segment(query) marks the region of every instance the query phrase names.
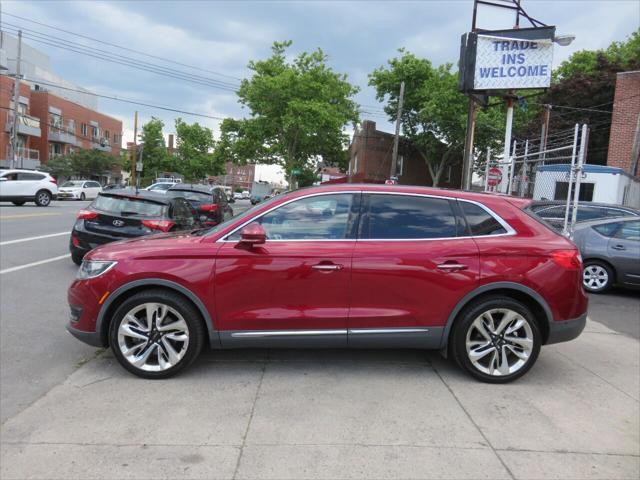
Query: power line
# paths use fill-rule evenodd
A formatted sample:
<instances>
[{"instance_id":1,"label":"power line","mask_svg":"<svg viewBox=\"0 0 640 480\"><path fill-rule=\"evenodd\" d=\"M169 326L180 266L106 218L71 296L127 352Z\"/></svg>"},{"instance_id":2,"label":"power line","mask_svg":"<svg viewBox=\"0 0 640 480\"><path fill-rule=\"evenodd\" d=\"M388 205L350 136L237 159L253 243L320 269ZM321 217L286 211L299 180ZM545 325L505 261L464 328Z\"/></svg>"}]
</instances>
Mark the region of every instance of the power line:
<instances>
[{"instance_id":1,"label":"power line","mask_svg":"<svg viewBox=\"0 0 640 480\"><path fill-rule=\"evenodd\" d=\"M226 81L217 80L212 78L172 69L171 70L164 66L121 55L110 51L88 46L84 44L70 41L66 39L50 35L30 29L22 27L5 22L1 22L0 25L8 26L9 30L16 31L22 30L24 35L28 35L31 39L38 39L56 43L62 43L66 46L88 50L92 55L96 52L101 52L112 58L122 59L163 71L204 81L228 87L236 88L240 86L237 82L233 83Z\"/></svg>"},{"instance_id":2,"label":"power line","mask_svg":"<svg viewBox=\"0 0 640 480\"><path fill-rule=\"evenodd\" d=\"M52 29L100 43L151 58L154 58L162 61L213 74L235 80L243 80L240 78L218 72L187 64L176 61L129 48L92 37L77 33L40 22L24 17L6 12L3 12L4 15L16 18Z\"/></svg>"},{"instance_id":3,"label":"power line","mask_svg":"<svg viewBox=\"0 0 640 480\"><path fill-rule=\"evenodd\" d=\"M123 65L161 75L193 83L220 89L231 92L236 92L236 89L222 85L211 83L208 81L201 81L197 79L186 77L180 74L174 74L167 70L158 70L158 69L136 64L135 61L131 61L126 59L108 58L100 55L97 55L89 51L83 50L76 48L71 48L61 44L41 39L25 34L24 36L32 41L52 46L98 59L109 62ZM81 47L85 48L89 47Z\"/></svg>"},{"instance_id":4,"label":"power line","mask_svg":"<svg viewBox=\"0 0 640 480\"><path fill-rule=\"evenodd\" d=\"M106 95L73 88L39 80L31 80L27 79L25 80L35 84L55 87L64 90L87 94L95 97L107 99L135 105L147 107L176 113L217 120L223 120L226 118L196 112L192 112L172 107L157 105L139 101L137 100L126 99L114 96Z\"/></svg>"}]
</instances>

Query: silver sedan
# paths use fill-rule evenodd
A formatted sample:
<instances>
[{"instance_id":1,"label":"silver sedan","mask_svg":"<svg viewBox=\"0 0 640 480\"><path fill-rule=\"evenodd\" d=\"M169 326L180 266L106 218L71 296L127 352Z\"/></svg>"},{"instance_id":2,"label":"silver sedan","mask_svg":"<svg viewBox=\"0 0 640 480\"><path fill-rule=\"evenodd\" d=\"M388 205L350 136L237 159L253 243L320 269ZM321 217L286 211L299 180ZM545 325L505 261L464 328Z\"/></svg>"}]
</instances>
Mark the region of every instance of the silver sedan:
<instances>
[{"instance_id":1,"label":"silver sedan","mask_svg":"<svg viewBox=\"0 0 640 480\"><path fill-rule=\"evenodd\" d=\"M584 261L583 280L583 285L588 292L601 293L616 285L632 288L640 288L640 220L636 217L623 217L612 219L588 222L577 225L574 234L574 241L580 250Z\"/></svg>"}]
</instances>

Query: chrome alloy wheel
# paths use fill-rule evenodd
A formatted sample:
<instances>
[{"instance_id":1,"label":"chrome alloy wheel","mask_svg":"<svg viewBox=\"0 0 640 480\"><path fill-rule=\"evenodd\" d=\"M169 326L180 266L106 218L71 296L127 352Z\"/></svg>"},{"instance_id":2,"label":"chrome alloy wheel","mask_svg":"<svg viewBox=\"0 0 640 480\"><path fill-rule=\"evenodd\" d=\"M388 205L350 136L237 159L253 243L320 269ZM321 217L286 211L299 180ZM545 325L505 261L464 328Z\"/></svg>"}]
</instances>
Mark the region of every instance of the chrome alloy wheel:
<instances>
[{"instance_id":1,"label":"chrome alloy wheel","mask_svg":"<svg viewBox=\"0 0 640 480\"><path fill-rule=\"evenodd\" d=\"M510 375L520 370L527 362L532 354L534 343L534 336L529 322L518 312L508 309L492 309L483 313L474 320L467 332L466 339L466 353L473 366L479 371L492 376L503 376Z\"/></svg>"},{"instance_id":2,"label":"chrome alloy wheel","mask_svg":"<svg viewBox=\"0 0 640 480\"><path fill-rule=\"evenodd\" d=\"M51 200L51 196L47 192L43 191L38 193L37 198L38 204L42 206L48 206Z\"/></svg>"},{"instance_id":3,"label":"chrome alloy wheel","mask_svg":"<svg viewBox=\"0 0 640 480\"><path fill-rule=\"evenodd\" d=\"M183 358L187 351L189 343L189 328L181 314L169 306L161 303L143 303L130 310L123 318L117 332L118 346L124 358L135 367L148 372L157 372L164 371L176 365Z\"/></svg>"},{"instance_id":4,"label":"chrome alloy wheel","mask_svg":"<svg viewBox=\"0 0 640 480\"><path fill-rule=\"evenodd\" d=\"M601 289L605 288L608 283L609 279L609 275L606 269L600 265L592 264L584 267L583 274L583 283L586 289L593 291L601 290Z\"/></svg>"}]
</instances>

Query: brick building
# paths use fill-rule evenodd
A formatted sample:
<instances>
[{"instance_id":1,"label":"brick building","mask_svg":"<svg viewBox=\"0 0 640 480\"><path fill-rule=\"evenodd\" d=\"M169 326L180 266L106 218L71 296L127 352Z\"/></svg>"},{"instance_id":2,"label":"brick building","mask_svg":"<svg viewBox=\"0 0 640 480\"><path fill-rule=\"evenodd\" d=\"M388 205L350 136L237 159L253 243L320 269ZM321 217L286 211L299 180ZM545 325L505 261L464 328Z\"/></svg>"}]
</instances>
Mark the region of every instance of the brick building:
<instances>
[{"instance_id":1,"label":"brick building","mask_svg":"<svg viewBox=\"0 0 640 480\"><path fill-rule=\"evenodd\" d=\"M67 154L78 149L97 149L116 156L120 156L122 132L122 122L116 119L56 95L36 86L22 83L20 88L17 155L19 168L35 168L46 163L55 156ZM6 76L0 76L0 124L3 128L0 134L0 164L7 166L11 163L11 153L10 148L13 123L13 98L14 80Z\"/></svg>"},{"instance_id":2,"label":"brick building","mask_svg":"<svg viewBox=\"0 0 640 480\"><path fill-rule=\"evenodd\" d=\"M366 119L356 131L349 148L350 161L349 166L349 180L353 182L378 183L384 183L390 176L394 136L393 134L376 130L376 123ZM401 137L399 143L397 169L396 174L399 184L408 185L431 185L432 183L428 168L423 158L419 152L412 148L408 141ZM461 166L449 165L440 179L440 187L460 188L461 183Z\"/></svg>"},{"instance_id":3,"label":"brick building","mask_svg":"<svg viewBox=\"0 0 640 480\"><path fill-rule=\"evenodd\" d=\"M617 73L615 93L607 161L607 165L620 168L632 175L636 176L640 175L640 170L638 157L640 149L640 132L638 131L640 124L640 71L631 71Z\"/></svg>"},{"instance_id":4,"label":"brick building","mask_svg":"<svg viewBox=\"0 0 640 480\"><path fill-rule=\"evenodd\" d=\"M255 178L255 164L238 165L231 162L227 162L225 167L226 171L226 174L213 177L210 177L210 181L216 184L227 186L231 186L233 189L240 188L248 190L251 190L252 185Z\"/></svg>"},{"instance_id":5,"label":"brick building","mask_svg":"<svg viewBox=\"0 0 640 480\"><path fill-rule=\"evenodd\" d=\"M42 132L40 119L32 115L31 89L28 85L22 84L20 89L19 104L19 112L17 128L18 135L17 150L18 165L27 168L34 168L40 164L39 150L35 148L36 141L40 140ZM14 120L13 103L14 80L6 76L0 76L0 165L9 166L11 154L11 135Z\"/></svg>"}]
</instances>

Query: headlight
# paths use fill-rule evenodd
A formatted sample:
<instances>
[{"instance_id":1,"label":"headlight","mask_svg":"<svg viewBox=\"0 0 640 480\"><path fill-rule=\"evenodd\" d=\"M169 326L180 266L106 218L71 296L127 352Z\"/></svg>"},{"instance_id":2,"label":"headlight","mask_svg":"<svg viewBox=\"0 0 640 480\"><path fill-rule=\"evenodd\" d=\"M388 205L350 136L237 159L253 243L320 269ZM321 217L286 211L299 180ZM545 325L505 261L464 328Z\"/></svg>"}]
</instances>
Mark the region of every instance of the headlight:
<instances>
[{"instance_id":1,"label":"headlight","mask_svg":"<svg viewBox=\"0 0 640 480\"><path fill-rule=\"evenodd\" d=\"M77 279L81 280L93 278L97 277L105 273L114 266L118 262L112 261L102 261L84 260L77 274Z\"/></svg>"}]
</instances>

